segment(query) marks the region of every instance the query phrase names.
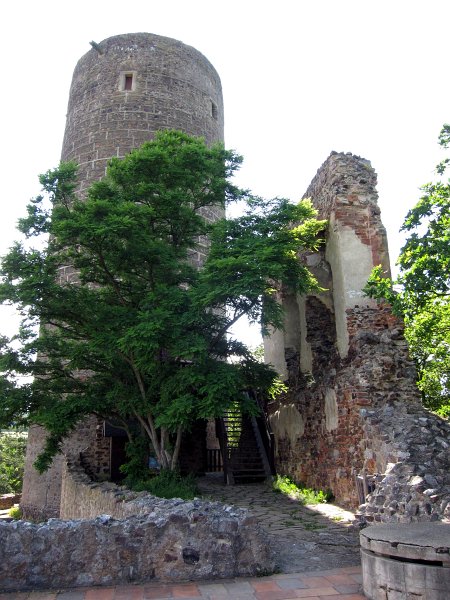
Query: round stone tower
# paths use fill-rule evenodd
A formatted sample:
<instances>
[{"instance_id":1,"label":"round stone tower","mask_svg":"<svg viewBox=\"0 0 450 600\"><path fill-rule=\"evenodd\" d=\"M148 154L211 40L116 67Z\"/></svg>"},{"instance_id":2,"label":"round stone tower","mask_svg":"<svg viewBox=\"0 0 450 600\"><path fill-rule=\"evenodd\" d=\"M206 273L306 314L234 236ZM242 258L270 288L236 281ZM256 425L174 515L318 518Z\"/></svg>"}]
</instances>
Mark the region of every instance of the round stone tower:
<instances>
[{"instance_id":1,"label":"round stone tower","mask_svg":"<svg viewBox=\"0 0 450 600\"><path fill-rule=\"evenodd\" d=\"M223 140L223 102L219 76L207 59L198 51L176 40L147 33L137 33L111 37L97 44L92 41L93 48L79 60L74 72L69 98L67 120L62 152L62 161L74 160L79 164L80 190L84 190L93 181L102 177L109 159L114 156L122 157L135 148L152 138L156 131L162 129L179 129L191 135L204 137L207 144Z\"/></svg>"},{"instance_id":2,"label":"round stone tower","mask_svg":"<svg viewBox=\"0 0 450 600\"><path fill-rule=\"evenodd\" d=\"M104 176L110 157L122 157L152 138L156 131L163 129L177 129L191 135L203 137L207 144L223 140L223 103L220 79L214 68L200 52L176 40L147 33L117 35L99 43L91 42L92 49L79 60L74 72L69 98L66 126L61 157L62 162L72 160L79 164L79 195L83 196L90 184ZM46 433L41 427L30 428L21 507L25 518L45 518L59 516L63 462L61 454L56 457L52 466L44 475L39 475L32 465L43 445ZM103 437L103 431L97 420L93 418L78 428L66 443L64 450L72 454L82 452L91 470L99 476L106 475L111 468L111 437ZM204 209L203 215L208 221L223 217L223 209ZM201 248L200 255L192 255L193 262L202 263Z\"/></svg>"}]
</instances>

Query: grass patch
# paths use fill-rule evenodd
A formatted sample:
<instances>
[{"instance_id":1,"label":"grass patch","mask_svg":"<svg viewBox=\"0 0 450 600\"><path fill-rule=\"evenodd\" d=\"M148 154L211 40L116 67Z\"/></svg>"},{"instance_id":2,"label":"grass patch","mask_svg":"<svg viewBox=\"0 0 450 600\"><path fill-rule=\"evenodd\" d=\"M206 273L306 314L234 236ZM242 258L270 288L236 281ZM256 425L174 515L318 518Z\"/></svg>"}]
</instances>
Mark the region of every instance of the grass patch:
<instances>
[{"instance_id":1,"label":"grass patch","mask_svg":"<svg viewBox=\"0 0 450 600\"><path fill-rule=\"evenodd\" d=\"M293 499L298 500L302 505L325 503L331 499L331 493L322 491L323 490L316 491L312 489L300 486L295 483L286 476L277 475L272 485L273 489L276 493L281 493L288 496Z\"/></svg>"},{"instance_id":2,"label":"grass patch","mask_svg":"<svg viewBox=\"0 0 450 600\"><path fill-rule=\"evenodd\" d=\"M311 531L313 531L326 528L326 526L324 525L319 525L321 524L311 522L307 523L304 522L302 525L304 529Z\"/></svg>"},{"instance_id":3,"label":"grass patch","mask_svg":"<svg viewBox=\"0 0 450 600\"><path fill-rule=\"evenodd\" d=\"M156 496L167 499L176 498L180 498L184 500L189 500L194 498L198 493L195 479L192 475L186 476L181 476L178 471L163 470L157 475L148 479L134 482L130 489L138 492L143 491L147 491Z\"/></svg>"},{"instance_id":4,"label":"grass patch","mask_svg":"<svg viewBox=\"0 0 450 600\"><path fill-rule=\"evenodd\" d=\"M15 520L19 520L22 518L22 514L21 510L19 506L14 506L10 508L8 512L8 515Z\"/></svg>"}]
</instances>

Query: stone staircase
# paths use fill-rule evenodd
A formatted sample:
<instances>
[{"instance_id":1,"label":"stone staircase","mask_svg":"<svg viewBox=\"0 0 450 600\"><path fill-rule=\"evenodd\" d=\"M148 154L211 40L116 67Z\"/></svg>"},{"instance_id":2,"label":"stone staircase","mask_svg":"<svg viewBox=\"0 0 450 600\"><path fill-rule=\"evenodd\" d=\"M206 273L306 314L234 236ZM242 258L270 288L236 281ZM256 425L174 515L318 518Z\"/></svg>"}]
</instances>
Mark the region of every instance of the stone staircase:
<instances>
[{"instance_id":1,"label":"stone staircase","mask_svg":"<svg viewBox=\"0 0 450 600\"><path fill-rule=\"evenodd\" d=\"M218 431L222 454L225 483L232 485L241 483L260 482L271 476L272 471L266 449L257 419L251 416L242 414L238 406L227 412L218 422Z\"/></svg>"}]
</instances>

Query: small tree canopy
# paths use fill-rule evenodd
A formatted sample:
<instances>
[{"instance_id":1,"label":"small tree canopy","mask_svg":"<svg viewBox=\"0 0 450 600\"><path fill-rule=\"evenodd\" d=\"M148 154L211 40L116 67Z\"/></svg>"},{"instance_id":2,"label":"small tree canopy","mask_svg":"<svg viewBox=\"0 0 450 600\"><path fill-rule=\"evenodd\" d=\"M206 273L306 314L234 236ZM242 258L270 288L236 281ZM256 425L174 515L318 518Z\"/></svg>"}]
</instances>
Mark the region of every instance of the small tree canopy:
<instances>
[{"instance_id":1,"label":"small tree canopy","mask_svg":"<svg viewBox=\"0 0 450 600\"><path fill-rule=\"evenodd\" d=\"M122 160L112 159L105 178L91 186L84 200L76 196L76 164L63 164L39 178L51 203L48 209L42 195L33 200L19 227L29 241L15 244L3 261L0 301L16 304L23 317L22 328L14 340L1 340L2 400L0 406L0 423L38 423L49 430L46 448L36 464L41 471L48 467L67 434L89 413L121 423L130 436L146 435L162 467L175 468L181 435L197 419L221 416L231 404L239 402L244 410L251 410L242 391L251 387L266 392L276 377L272 368L257 361L245 345L229 336L229 328L244 315L266 326L281 326L280 308L275 297L274 281L300 292L318 289L318 284L298 258L298 251L319 245L318 234L322 226L309 202L293 204L283 199L265 201L235 187L229 179L241 163L241 157L217 144L209 149L203 141L175 131L165 131ZM248 209L242 217L209 223L200 214L201 209L214 208L236 200L244 200ZM210 240L209 255L202 269L195 268L188 257L206 238ZM33 238L50 235L46 249L30 243ZM34 376L33 382L18 386L15 381L16 374ZM137 429L130 428L130 419L139 424Z\"/></svg>"},{"instance_id":2,"label":"small tree canopy","mask_svg":"<svg viewBox=\"0 0 450 600\"><path fill-rule=\"evenodd\" d=\"M367 293L374 298L383 298L391 302L395 312L405 320L405 333L412 354L418 367L419 377L418 385L422 392L425 406L445 416L450 416L450 180L426 184L422 187L423 195L419 201L408 213L401 229L409 234L398 260L400 271L398 278L394 281L384 277L381 267L374 269L366 289ZM439 138L440 145L444 148L450 148L450 125L444 125ZM446 157L437 167L438 174L443 174L449 161Z\"/></svg>"}]
</instances>

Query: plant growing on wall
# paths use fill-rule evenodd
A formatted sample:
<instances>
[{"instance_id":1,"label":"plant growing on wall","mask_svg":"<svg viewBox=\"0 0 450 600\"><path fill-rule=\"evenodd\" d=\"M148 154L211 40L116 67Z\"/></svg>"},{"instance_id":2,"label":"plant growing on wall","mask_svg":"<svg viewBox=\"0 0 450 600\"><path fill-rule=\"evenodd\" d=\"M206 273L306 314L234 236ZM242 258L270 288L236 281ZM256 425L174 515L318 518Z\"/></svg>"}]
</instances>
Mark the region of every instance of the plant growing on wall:
<instances>
[{"instance_id":1,"label":"plant growing on wall","mask_svg":"<svg viewBox=\"0 0 450 600\"><path fill-rule=\"evenodd\" d=\"M419 376L418 385L422 392L424 405L444 416L450 416L450 179L427 184L422 187L423 195L417 204L408 212L401 230L407 232L409 237L401 251L398 261L400 273L395 281L383 277L382 268L378 267L373 271L366 290L369 295L375 298L385 298L392 304L394 311L405 320L405 335L409 343L411 353L417 364ZM448 149L450 144L450 125L444 125L438 141L443 148ZM446 158L437 166L437 172L443 176L450 159Z\"/></svg>"},{"instance_id":2,"label":"plant growing on wall","mask_svg":"<svg viewBox=\"0 0 450 600\"><path fill-rule=\"evenodd\" d=\"M293 204L283 199L265 201L235 187L230 180L242 158L218 145L208 149L202 140L167 130L122 160L112 159L105 179L93 184L84 200L76 198L76 164L64 164L40 177L45 194L34 199L19 227L29 241L15 244L3 261L0 300L17 305L24 319L14 344L2 339L0 423L38 423L48 430L47 446L37 461L38 470L46 470L68 433L89 413L123 424L131 439L137 434L147 436L162 468L176 467L182 432L196 419L220 416L234 401L251 411L241 391L252 386L266 392L276 375L271 368L257 361L245 345L229 336L229 328L245 314L264 328L281 326L281 315L272 282L277 281L301 293L318 288L316 281L297 257L298 250L317 247L321 224L309 202ZM247 208L242 217L208 224L198 210L240 200L245 201ZM195 268L188 258L206 236L210 241L209 255L202 269ZM33 382L19 386L16 382L16 375L33 375ZM48 246L44 248L30 241L48 235ZM139 424L137 430L130 429L130 419ZM45 196L52 202L46 209Z\"/></svg>"}]
</instances>

